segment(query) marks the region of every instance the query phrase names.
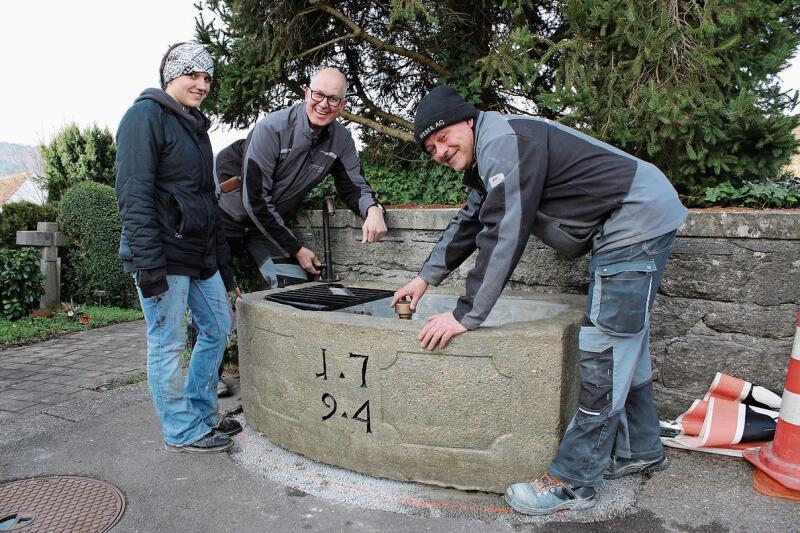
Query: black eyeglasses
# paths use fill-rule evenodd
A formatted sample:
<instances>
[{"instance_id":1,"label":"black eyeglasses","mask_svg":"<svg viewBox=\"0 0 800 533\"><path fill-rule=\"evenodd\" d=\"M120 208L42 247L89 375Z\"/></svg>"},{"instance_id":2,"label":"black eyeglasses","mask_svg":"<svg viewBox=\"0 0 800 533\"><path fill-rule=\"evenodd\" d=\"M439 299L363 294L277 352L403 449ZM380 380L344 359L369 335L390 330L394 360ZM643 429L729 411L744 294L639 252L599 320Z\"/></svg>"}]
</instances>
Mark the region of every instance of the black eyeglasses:
<instances>
[{"instance_id":1,"label":"black eyeglasses","mask_svg":"<svg viewBox=\"0 0 800 533\"><path fill-rule=\"evenodd\" d=\"M327 95L319 91L314 90L307 87L305 89L309 90L311 99L315 102L319 103L326 99L331 107L338 107L343 104L345 98L331 95Z\"/></svg>"}]
</instances>

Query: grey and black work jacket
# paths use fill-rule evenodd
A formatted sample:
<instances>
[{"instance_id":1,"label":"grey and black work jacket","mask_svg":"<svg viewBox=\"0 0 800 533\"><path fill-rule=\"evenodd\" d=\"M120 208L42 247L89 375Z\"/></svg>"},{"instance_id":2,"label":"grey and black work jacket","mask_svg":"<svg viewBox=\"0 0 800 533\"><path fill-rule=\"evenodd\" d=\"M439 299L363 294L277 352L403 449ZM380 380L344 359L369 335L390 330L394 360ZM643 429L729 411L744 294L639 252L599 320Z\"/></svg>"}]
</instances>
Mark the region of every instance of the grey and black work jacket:
<instances>
[{"instance_id":1,"label":"grey and black work jacket","mask_svg":"<svg viewBox=\"0 0 800 533\"><path fill-rule=\"evenodd\" d=\"M482 111L474 124L475 164L465 172L463 181L471 190L467 203L450 222L419 274L428 283L437 285L477 249L475 265L468 274L465 294L457 302L453 317L467 329L475 329L486 319L517 264L531 234L565 255L575 258L591 250L595 253L647 240L677 229L685 220L687 212L666 176L653 165L568 127L543 119Z\"/></svg>"},{"instance_id":2,"label":"grey and black work jacket","mask_svg":"<svg viewBox=\"0 0 800 533\"><path fill-rule=\"evenodd\" d=\"M234 220L243 221L245 213L264 235L272 239L289 255L295 254L302 245L285 223L285 218L292 213L308 192L328 174L333 176L336 189L351 209L365 217L369 208L377 203L375 195L363 176L354 142L349 131L337 121L332 122L317 135L310 127L303 101L291 107L270 114L258 122L248 138L243 166L241 190L221 194L220 205Z\"/></svg>"}]
</instances>

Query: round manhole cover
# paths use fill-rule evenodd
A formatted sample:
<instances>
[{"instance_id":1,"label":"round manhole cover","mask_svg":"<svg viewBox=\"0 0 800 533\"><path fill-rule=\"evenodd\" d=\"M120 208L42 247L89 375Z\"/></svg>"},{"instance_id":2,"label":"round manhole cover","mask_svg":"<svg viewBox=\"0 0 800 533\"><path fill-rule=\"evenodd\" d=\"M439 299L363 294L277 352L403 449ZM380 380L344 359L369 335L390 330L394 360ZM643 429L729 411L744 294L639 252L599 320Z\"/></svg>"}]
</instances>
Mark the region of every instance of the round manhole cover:
<instances>
[{"instance_id":1,"label":"round manhole cover","mask_svg":"<svg viewBox=\"0 0 800 533\"><path fill-rule=\"evenodd\" d=\"M24 533L43 532L55 532L98 533L108 531L118 522L124 512L125 502L122 493L115 487L105 482L89 478L66 476L53 476L21 480L0 484L0 532L12 531Z\"/></svg>"}]
</instances>

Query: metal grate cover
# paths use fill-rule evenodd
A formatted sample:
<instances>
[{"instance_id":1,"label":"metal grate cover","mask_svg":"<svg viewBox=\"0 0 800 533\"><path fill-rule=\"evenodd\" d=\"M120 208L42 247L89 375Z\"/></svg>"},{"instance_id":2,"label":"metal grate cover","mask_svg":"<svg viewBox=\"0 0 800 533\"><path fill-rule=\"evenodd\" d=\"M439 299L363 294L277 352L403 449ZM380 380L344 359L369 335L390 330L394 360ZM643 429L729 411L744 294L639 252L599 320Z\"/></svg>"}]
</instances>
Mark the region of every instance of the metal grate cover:
<instances>
[{"instance_id":1,"label":"metal grate cover","mask_svg":"<svg viewBox=\"0 0 800 533\"><path fill-rule=\"evenodd\" d=\"M0 531L17 531L25 533L43 532L76 533L100 533L108 531L120 520L125 508L125 501L121 492L115 487L103 481L88 478L69 476L53 476L21 480L0 484Z\"/></svg>"},{"instance_id":2,"label":"metal grate cover","mask_svg":"<svg viewBox=\"0 0 800 533\"><path fill-rule=\"evenodd\" d=\"M394 292L387 290L349 287L339 284L320 284L266 295L264 299L303 310L324 311L333 311L393 296Z\"/></svg>"}]
</instances>

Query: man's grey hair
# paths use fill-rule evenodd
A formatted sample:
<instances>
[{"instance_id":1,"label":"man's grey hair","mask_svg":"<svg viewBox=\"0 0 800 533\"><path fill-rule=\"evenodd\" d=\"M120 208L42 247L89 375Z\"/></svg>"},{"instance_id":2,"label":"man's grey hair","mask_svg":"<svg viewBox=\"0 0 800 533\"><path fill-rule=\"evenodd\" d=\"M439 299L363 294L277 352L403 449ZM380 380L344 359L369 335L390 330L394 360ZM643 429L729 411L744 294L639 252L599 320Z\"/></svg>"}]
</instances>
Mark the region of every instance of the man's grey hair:
<instances>
[{"instance_id":1,"label":"man's grey hair","mask_svg":"<svg viewBox=\"0 0 800 533\"><path fill-rule=\"evenodd\" d=\"M324 72L328 71L337 73L343 81L343 92L340 96L344 98L345 96L346 98L349 85L346 78L342 72L338 69L333 67L325 67L316 72L311 78L309 83L309 87L311 87L317 77Z\"/></svg>"}]
</instances>

